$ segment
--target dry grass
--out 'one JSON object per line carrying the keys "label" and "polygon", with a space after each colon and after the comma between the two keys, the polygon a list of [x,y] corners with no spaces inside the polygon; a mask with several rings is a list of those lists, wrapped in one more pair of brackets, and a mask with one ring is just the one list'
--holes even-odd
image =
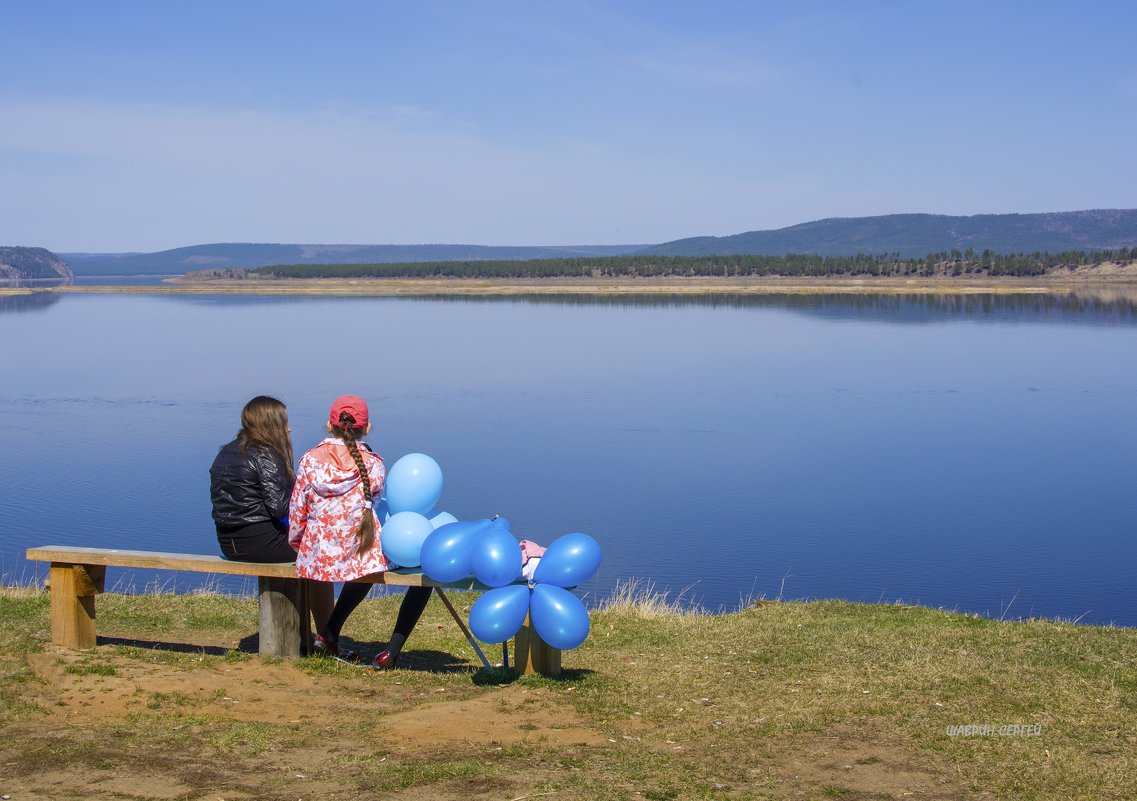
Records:
{"label": "dry grass", "polygon": [[[640,719],[680,746],[693,771],[715,766],[715,782],[739,785],[750,781],[756,764],[776,773],[780,765],[817,754],[865,751],[859,758],[871,759],[874,747],[893,754],[905,750],[928,776],[995,793],[999,797],[1041,799],[1137,797],[1137,632],[1129,629],[1085,627],[1053,622],[1007,623],[922,608],[817,602],[809,603],[766,603],[733,615],[645,619],[632,611],[598,615],[592,658],[603,673],[630,659],[632,674],[618,693],[608,689],[596,695],[594,713],[604,709],[614,719]],[[1039,724],[1042,736],[948,736],[949,725],[1000,725]]]}
{"label": "dry grass", "polygon": [[626,614],[639,618],[655,618],[667,616],[695,616],[707,614],[703,608],[688,597],[690,588],[685,588],[673,597],[668,591],[657,591],[653,581],[639,578],[626,580],[618,580],[612,591],[597,607],[595,611],[602,613]]}

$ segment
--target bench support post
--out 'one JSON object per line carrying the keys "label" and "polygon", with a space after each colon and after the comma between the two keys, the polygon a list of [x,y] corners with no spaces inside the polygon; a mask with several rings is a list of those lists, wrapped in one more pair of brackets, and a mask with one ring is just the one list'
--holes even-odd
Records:
{"label": "bench support post", "polygon": [[51,562],[49,574],[51,601],[51,632],[53,644],[71,649],[92,649],[96,643],[95,620],[95,595],[102,592],[105,579],[105,566],[86,565]]}
{"label": "bench support post", "polygon": [[538,673],[555,679],[561,675],[561,651],[544,642],[533,627],[529,616],[527,615],[523,624],[515,638],[515,650],[514,657],[515,669],[522,674]]}
{"label": "bench support post", "polygon": [[288,658],[299,658],[302,624],[308,613],[303,584],[300,579],[265,577],[258,577],[259,599],[259,651],[261,655]]}

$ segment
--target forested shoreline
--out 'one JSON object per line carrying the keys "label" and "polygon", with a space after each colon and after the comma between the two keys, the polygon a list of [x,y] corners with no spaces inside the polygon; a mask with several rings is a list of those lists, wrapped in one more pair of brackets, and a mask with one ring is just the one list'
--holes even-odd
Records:
{"label": "forested shoreline", "polygon": [[249,269],[231,268],[199,270],[187,273],[187,278],[203,280],[257,278],[509,278],[766,277],[828,277],[832,276],[907,277],[947,277],[970,276],[1007,277],[1039,277],[1054,273],[1110,263],[1127,264],[1137,258],[1137,247],[1116,250],[1002,254],[955,250],[930,254],[921,259],[903,258],[896,254],[846,256],[842,257],[793,254],[778,256],[748,255],[698,256],[667,256],[649,255],[521,260],[483,260],[358,264],[306,264],[276,265]]}

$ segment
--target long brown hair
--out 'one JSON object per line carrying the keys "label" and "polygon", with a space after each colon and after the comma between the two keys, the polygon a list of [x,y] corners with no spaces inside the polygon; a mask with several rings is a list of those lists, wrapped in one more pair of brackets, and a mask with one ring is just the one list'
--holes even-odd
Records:
{"label": "long brown hair", "polygon": [[375,530],[375,517],[371,507],[372,501],[371,482],[364,462],[358,446],[358,440],[364,433],[366,427],[356,426],[355,418],[347,412],[340,412],[338,424],[331,425],[333,435],[342,439],[358,469],[363,489],[364,505],[362,517],[357,530],[360,537],[360,544],[357,552],[361,554],[371,548],[374,542]]}
{"label": "long brown hair", "polygon": [[295,480],[293,464],[293,450],[288,427],[288,419],[285,405],[277,399],[269,396],[257,396],[250,400],[242,409],[241,418],[242,427],[238,433],[237,440],[243,451],[247,456],[249,446],[254,443],[264,446],[272,450],[282,460],[290,484]]}

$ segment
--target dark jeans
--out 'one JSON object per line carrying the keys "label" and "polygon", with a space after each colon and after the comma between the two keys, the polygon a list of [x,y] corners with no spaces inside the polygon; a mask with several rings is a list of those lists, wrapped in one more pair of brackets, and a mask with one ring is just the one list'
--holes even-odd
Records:
{"label": "dark jeans", "polygon": [[217,526],[217,532],[220,548],[225,558],[230,560],[266,563],[295,562],[297,553],[288,543],[288,530],[278,521],[264,521],[248,525],[234,528]]}
{"label": "dark jeans", "polygon": [[[404,640],[408,638],[423,612],[432,594],[432,587],[409,587],[401,603],[393,634],[401,635]],[[334,639],[338,639],[342,627],[348,617],[366,597],[373,585],[361,582],[344,582],[341,592],[329,621],[327,629]]]}

